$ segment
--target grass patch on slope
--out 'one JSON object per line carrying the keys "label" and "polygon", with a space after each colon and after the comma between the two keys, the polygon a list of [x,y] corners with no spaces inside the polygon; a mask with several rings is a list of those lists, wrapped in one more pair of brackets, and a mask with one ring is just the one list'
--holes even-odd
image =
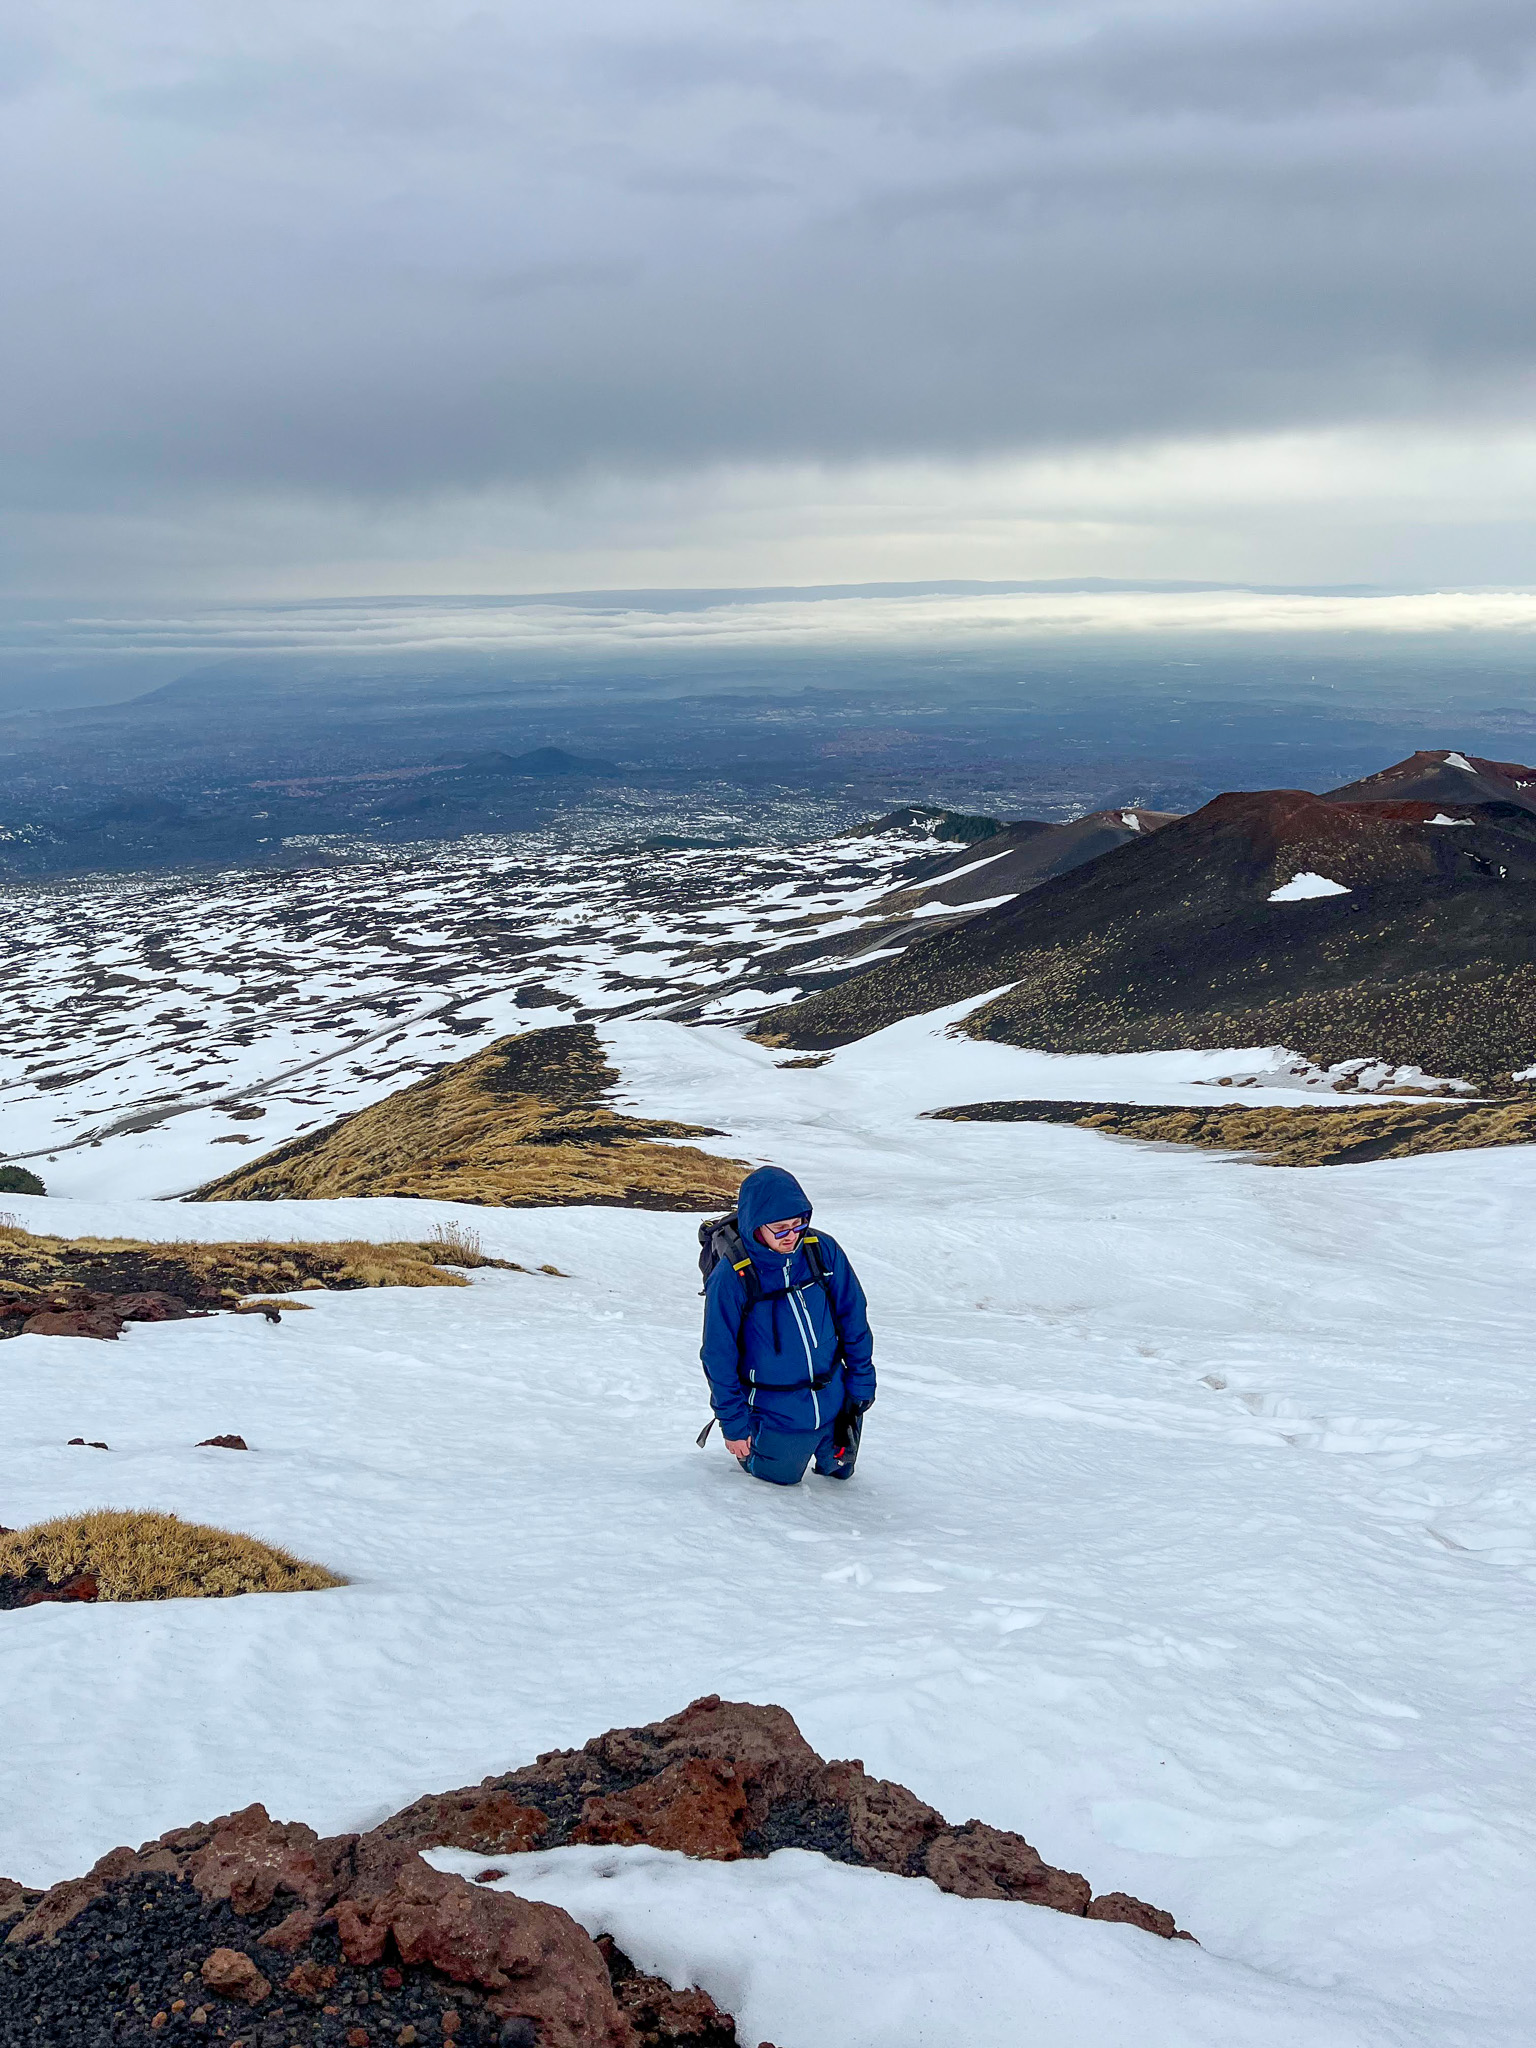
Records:
{"label": "grass patch on slope", "polygon": [[966,1104],[929,1113],[933,1119],[950,1121],[1039,1122],[1068,1125],[1136,1139],[1255,1154],[1258,1164],[1303,1167],[1360,1163],[1465,1149],[1536,1144],[1536,1102],[1477,1104],[1462,1103],[1335,1108],[1323,1105],[1174,1107],[1056,1101],[1001,1101]]}
{"label": "grass patch on slope", "polygon": [[447,1268],[491,1266],[520,1271],[512,1262],[486,1258],[470,1234],[440,1232],[428,1242],[218,1243],[157,1243],[126,1239],[68,1238],[34,1235],[17,1226],[0,1226],[0,1289],[30,1293],[73,1287],[114,1294],[161,1291],[196,1305],[219,1307],[252,1295],[279,1295],[298,1290],[352,1290],[376,1287],[459,1287],[469,1284],[462,1273]]}
{"label": "grass patch on slope", "polygon": [[605,1103],[619,1079],[591,1026],[568,1024],[507,1037],[370,1106],[200,1186],[189,1199],[207,1201],[406,1196],[506,1207],[592,1205],[671,1210],[707,1210],[730,1206],[747,1165],[663,1140],[721,1135],[708,1127],[625,1116]]}
{"label": "grass patch on slope", "polygon": [[190,1597],[223,1598],[247,1593],[319,1590],[345,1584],[337,1574],[242,1534],[189,1522],[165,1513],[105,1509],[58,1518],[0,1535],[0,1597],[11,1587],[62,1586],[87,1574],[96,1584],[95,1598],[104,1601],[143,1601]]}

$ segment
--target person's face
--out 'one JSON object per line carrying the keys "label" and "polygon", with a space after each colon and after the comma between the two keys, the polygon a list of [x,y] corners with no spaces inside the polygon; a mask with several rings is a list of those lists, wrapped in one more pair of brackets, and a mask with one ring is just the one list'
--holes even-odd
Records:
{"label": "person's face", "polygon": [[794,1251],[809,1219],[802,1216],[762,1225],[755,1234],[767,1248],[786,1255]]}

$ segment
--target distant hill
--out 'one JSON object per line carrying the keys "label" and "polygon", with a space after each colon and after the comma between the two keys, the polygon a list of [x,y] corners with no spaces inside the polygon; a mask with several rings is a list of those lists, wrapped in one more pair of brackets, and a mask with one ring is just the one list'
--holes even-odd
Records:
{"label": "distant hill", "polygon": [[971,1035],[1061,1052],[1104,1052],[1282,1043],[1325,1064],[1363,1055],[1487,1083],[1536,1063],[1536,809],[1516,800],[1451,806],[1374,794],[1393,787],[1389,770],[1363,804],[1291,790],[1229,795],[1046,880],[1014,901],[913,943],[900,957],[759,1020],[755,1033],[768,1041],[812,1050],[844,1043],[905,1016],[1013,983],[966,1022]]}
{"label": "distant hill", "polygon": [[851,828],[846,836],[859,837],[893,832],[970,843],[991,837],[1004,829],[1000,820],[983,815],[967,814],[935,806],[912,804],[898,807],[878,817]]}
{"label": "distant hill", "polygon": [[1176,814],[1130,808],[1096,812],[1062,825],[1026,819],[1006,826],[987,840],[979,854],[971,849],[938,857],[906,887],[925,901],[955,906],[1020,893],[1122,845],[1131,843],[1169,823]]}
{"label": "distant hill", "polygon": [[1536,813],[1536,769],[1462,754],[1453,750],[1421,751],[1375,775],[1327,792],[1330,801],[1353,803],[1415,800],[1453,806],[1487,803],[1513,803]]}
{"label": "distant hill", "polygon": [[461,771],[494,776],[593,776],[604,777],[618,774],[617,766],[607,761],[575,755],[557,747],[547,746],[515,755],[493,750],[469,756],[461,765]]}

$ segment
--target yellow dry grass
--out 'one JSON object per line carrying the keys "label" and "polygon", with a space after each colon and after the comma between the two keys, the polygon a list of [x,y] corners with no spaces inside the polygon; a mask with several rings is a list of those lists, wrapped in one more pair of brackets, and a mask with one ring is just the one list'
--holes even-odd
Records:
{"label": "yellow dry grass", "polygon": [[406,1196],[498,1206],[597,1205],[689,1210],[728,1207],[747,1168],[744,1163],[658,1140],[717,1135],[698,1126],[624,1116],[603,1101],[619,1080],[591,1026],[572,1024],[509,1037],[331,1126],[290,1142],[196,1190],[194,1199],[211,1201]]}
{"label": "yellow dry grass", "polygon": [[54,1586],[85,1572],[94,1575],[102,1601],[138,1601],[193,1597],[223,1598],[247,1593],[319,1590],[347,1583],[335,1574],[240,1533],[186,1522],[166,1513],[105,1509],[51,1520],[0,1536],[0,1580],[39,1572]]}
{"label": "yellow dry grass", "polygon": [[[451,1255],[446,1242],[376,1244],[364,1241],[207,1243],[37,1236],[18,1228],[0,1228],[0,1287],[35,1292],[63,1286],[82,1286],[107,1292],[130,1292],[155,1289],[209,1304],[299,1290],[352,1289],[393,1286],[458,1287],[469,1285],[463,1275],[437,1262]],[[456,1266],[503,1265],[460,1242],[450,1252]]]}
{"label": "yellow dry grass", "polygon": [[1128,1138],[1255,1154],[1262,1165],[1312,1167],[1405,1158],[1456,1150],[1536,1144],[1536,1103],[1526,1101],[1497,1103],[1408,1102],[1378,1107],[1329,1107],[1321,1105],[1175,1107],[1059,1102],[980,1103],[935,1113],[941,1121],[1034,1121],[1063,1123]]}

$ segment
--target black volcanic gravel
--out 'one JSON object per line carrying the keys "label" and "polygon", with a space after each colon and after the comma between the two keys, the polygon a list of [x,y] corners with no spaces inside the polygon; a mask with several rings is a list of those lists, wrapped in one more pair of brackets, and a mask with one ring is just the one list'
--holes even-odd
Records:
{"label": "black volcanic gravel", "polygon": [[[370,2048],[396,2043],[409,2025],[421,2044],[442,2044],[444,2011],[461,2015],[456,2040],[471,2048],[503,2042],[504,2022],[486,2011],[483,1997],[419,1966],[352,1967],[343,1962],[334,1930],[324,1929],[295,1957],[258,1947],[259,1936],[286,1916],[294,1902],[286,1896],[264,1914],[237,1915],[227,1903],[205,1904],[191,1884],[167,1875],[132,1877],[95,1901],[52,1942],[0,1949],[0,2048],[127,2048],[127,2044],[210,2042],[258,2048],[344,2048],[353,2030],[364,2029]],[[273,1985],[272,1995],[253,2009],[207,1993],[198,1975],[204,1959],[218,1946],[247,1952]],[[336,1982],[320,2002],[284,1992],[282,1980],[303,1959],[336,1968]],[[208,2017],[199,2025],[192,2016],[201,2008]]]}
{"label": "black volcanic gravel", "polygon": [[[189,1882],[159,1874],[129,1878],[98,1898],[52,1942],[0,1949],[0,2048],[130,2048],[130,2044],[218,2043],[226,2048],[348,2048],[362,2031],[370,2048],[415,2041],[422,2048],[441,2048],[450,2040],[467,2048],[537,2048],[538,2035],[531,2021],[501,2019],[487,2010],[483,1994],[453,1984],[429,1968],[384,1961],[366,1968],[345,1964],[334,1929],[323,1929],[295,1956],[262,1949],[258,1938],[288,1915],[294,1901],[286,1896],[262,1914],[237,1915],[227,1903],[205,1904]],[[636,2031],[637,2048],[665,2048],[683,2038],[666,2023],[666,1985],[639,1972],[606,1936],[598,1945]],[[203,1959],[220,1946],[248,1953],[274,1988],[254,2009],[208,1993],[199,1978]],[[282,1989],[288,1973],[304,1961],[335,1969],[335,1983],[319,1997],[308,1999]],[[736,2048],[735,2031],[725,2016],[719,2024],[683,2023],[689,2048]],[[442,2027],[447,2013],[458,2015],[457,2031]]]}

